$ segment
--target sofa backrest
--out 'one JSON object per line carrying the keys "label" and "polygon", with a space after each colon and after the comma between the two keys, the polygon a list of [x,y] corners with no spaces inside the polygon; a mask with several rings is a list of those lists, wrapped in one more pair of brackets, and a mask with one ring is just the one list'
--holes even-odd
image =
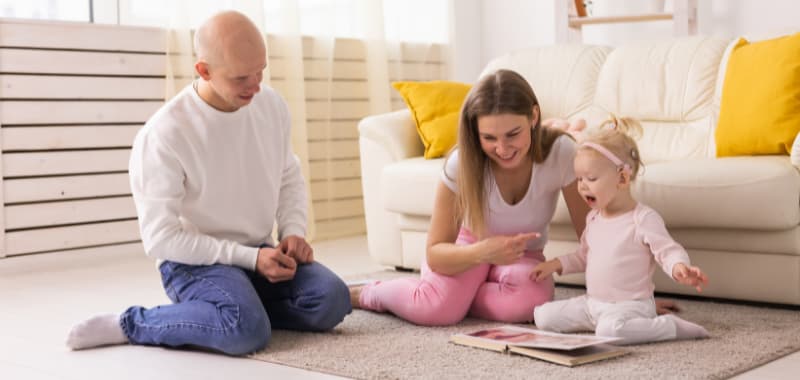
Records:
{"label": "sofa backrest", "polygon": [[607,56],[611,49],[606,47],[583,45],[554,45],[526,49],[503,55],[491,61],[479,76],[482,77],[499,69],[509,69],[517,72],[527,79],[533,88],[539,101],[543,118],[556,117],[569,118],[592,104],[596,88],[598,75]]}
{"label": "sofa backrest", "polygon": [[696,36],[662,41],[632,43],[614,48],[586,45],[558,45],[532,48],[515,52],[496,58],[487,65],[481,76],[503,68],[516,70],[530,82],[541,104],[543,117],[585,118],[590,126],[599,124],[611,114],[638,118],[643,125],[644,134],[638,142],[644,163],[687,158],[707,157],[712,151],[715,108],[720,106],[713,101],[721,59],[729,41],[717,38]]}
{"label": "sofa backrest", "polygon": [[636,118],[642,122],[644,134],[638,142],[644,163],[685,158],[707,157],[715,125],[711,122],[714,94],[720,62],[729,41],[708,37],[690,37],[657,42],[642,42],[620,46],[610,53],[604,64],[597,82],[597,89],[592,106],[587,109],[584,115],[591,125],[606,118],[608,113]]}

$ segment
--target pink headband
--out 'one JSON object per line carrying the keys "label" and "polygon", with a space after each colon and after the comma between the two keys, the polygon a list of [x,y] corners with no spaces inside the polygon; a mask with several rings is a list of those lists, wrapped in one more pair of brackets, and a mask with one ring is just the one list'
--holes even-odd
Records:
{"label": "pink headband", "polygon": [[632,168],[629,164],[625,163],[610,151],[601,145],[591,142],[585,142],[581,144],[581,147],[588,147],[593,149],[600,153],[608,159],[623,171],[630,173],[632,172]]}

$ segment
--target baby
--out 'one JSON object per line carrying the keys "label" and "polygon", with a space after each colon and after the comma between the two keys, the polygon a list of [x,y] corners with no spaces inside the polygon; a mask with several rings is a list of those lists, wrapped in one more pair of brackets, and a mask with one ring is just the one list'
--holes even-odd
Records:
{"label": "baby", "polygon": [[671,238],[660,215],[652,209],[636,201],[631,194],[631,184],[640,170],[641,162],[636,144],[631,136],[641,132],[641,127],[635,120],[627,118],[618,119],[613,116],[596,130],[585,132],[576,154],[574,164],[579,193],[592,210],[587,215],[586,226],[577,252],[538,264],[531,272],[532,281],[546,280],[555,272],[562,274],[585,272],[587,294],[575,298],[547,303],[534,309],[535,324],[540,329],[561,332],[571,332],[593,330],[597,335],[623,338],[617,344],[632,344],[677,339],[705,338],[710,334],[702,327],[670,314],[657,316],[653,293],[654,289],[652,278],[656,263],[677,282],[695,287],[699,293],[708,282],[707,277],[700,268],[691,265],[687,252]]}

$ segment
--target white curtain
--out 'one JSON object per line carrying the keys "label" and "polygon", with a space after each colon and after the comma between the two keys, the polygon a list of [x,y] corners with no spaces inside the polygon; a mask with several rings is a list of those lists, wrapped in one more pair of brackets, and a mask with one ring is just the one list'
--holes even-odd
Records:
{"label": "white curtain", "polygon": [[[302,169],[309,191],[309,211],[308,238],[312,240],[316,233],[314,203],[319,204],[319,215],[334,215],[338,210],[333,210],[337,203],[331,200],[336,197],[335,180],[316,181],[317,197],[312,203],[310,180],[314,180],[310,163],[307,101],[313,98],[316,115],[314,137],[317,148],[323,142],[323,151],[332,152],[331,142],[336,140],[330,128],[336,105],[333,100],[337,37],[344,35],[362,40],[366,49],[367,94],[370,114],[385,113],[392,109],[390,79],[404,79],[401,43],[387,41],[384,20],[384,1],[398,1],[387,0],[170,0],[168,23],[169,37],[166,99],[170,98],[194,78],[191,32],[205,19],[217,12],[226,9],[234,9],[247,15],[264,33],[270,58],[264,77],[265,84],[272,85],[286,99],[292,118],[292,142],[294,151],[300,159]],[[321,158],[315,149],[313,161],[317,177],[331,178],[337,162],[329,156]],[[319,125],[327,126],[320,138]],[[307,78],[312,70],[314,79],[312,84]],[[311,97],[306,93],[309,88],[315,89]],[[327,93],[320,94],[319,88],[327,89]],[[321,121],[318,115],[325,115]]]}

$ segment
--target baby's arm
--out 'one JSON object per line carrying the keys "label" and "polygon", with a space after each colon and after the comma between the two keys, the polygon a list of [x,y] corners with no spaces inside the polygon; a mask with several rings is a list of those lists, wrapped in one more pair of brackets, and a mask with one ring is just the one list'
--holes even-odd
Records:
{"label": "baby's arm", "polygon": [[558,258],[556,258],[540,263],[533,268],[530,274],[531,280],[538,282],[542,280],[546,279],[551,276],[555,272],[561,274],[563,268],[561,262]]}
{"label": "baby's arm", "polygon": [[708,279],[705,273],[698,267],[684,264],[685,263],[678,263],[673,266],[672,276],[675,281],[682,284],[694,287],[698,292],[702,292],[702,287],[708,285]]}
{"label": "baby's arm", "polygon": [[540,263],[533,268],[529,276],[534,281],[540,281],[545,279],[552,275],[552,273],[564,274],[580,272],[584,271],[586,267],[588,248],[584,238],[585,232],[580,241],[580,245],[577,251],[570,254],[566,255]]}
{"label": "baby's arm", "polygon": [[702,292],[702,286],[707,285],[709,280],[700,268],[691,265],[688,254],[685,249],[670,236],[663,220],[655,211],[646,210],[639,220],[639,226],[637,230],[641,235],[644,243],[650,247],[650,249],[656,260],[661,266],[665,273],[670,274],[675,281],[682,284],[692,286],[696,288],[698,292]]}

